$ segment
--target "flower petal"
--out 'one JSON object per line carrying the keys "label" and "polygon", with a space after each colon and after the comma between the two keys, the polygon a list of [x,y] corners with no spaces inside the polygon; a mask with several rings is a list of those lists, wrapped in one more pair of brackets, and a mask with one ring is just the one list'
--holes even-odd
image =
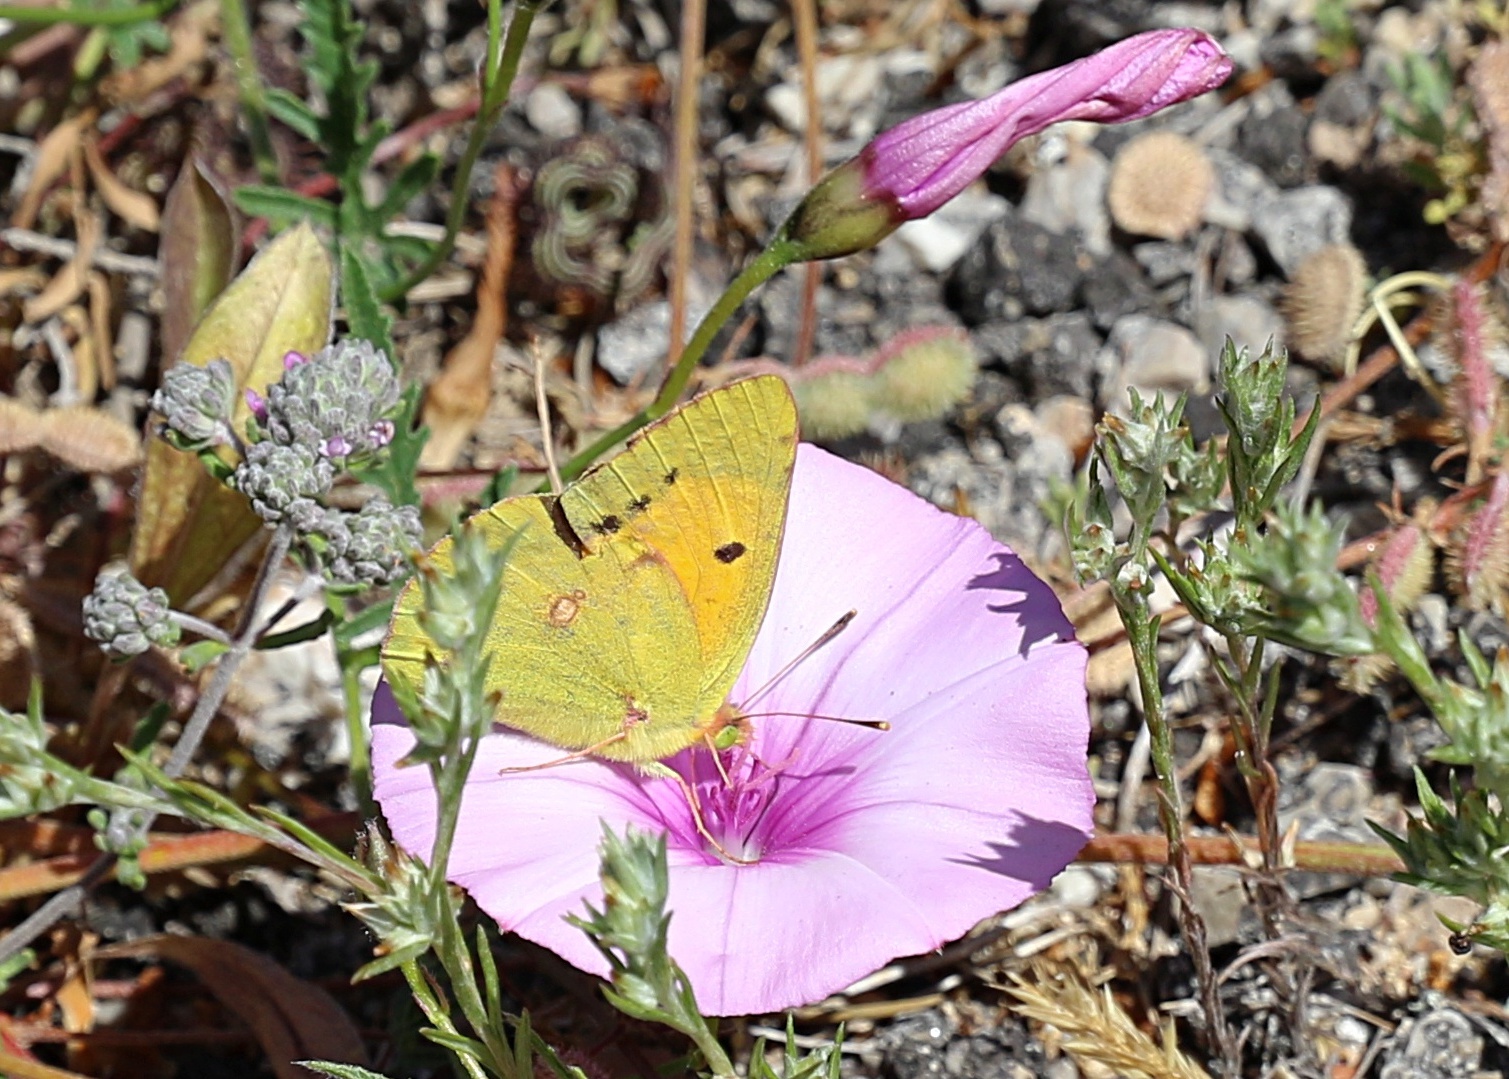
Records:
{"label": "flower petal", "polygon": [[[1085,765],[1088,716],[1083,685],[1084,656],[1049,589],[974,521],[949,515],[865,469],[804,444],[799,448],[785,538],[770,608],[734,694],[753,713],[750,751],[776,770],[755,864],[729,866],[708,853],[676,784],[637,776],[629,767],[587,760],[540,772],[498,776],[499,768],[546,761],[560,752],[511,733],[487,738],[466,792],[450,873],[503,926],[556,951],[578,966],[602,974],[605,965],[582,933],[562,918],[601,898],[595,867],[601,823],[669,831],[671,946],[707,1014],[751,1014],[802,1004],[833,992],[896,956],[928,951],[1040,889],[1071,859],[1090,832],[1093,797]],[[407,731],[380,722],[373,730],[377,795],[400,843],[422,856],[433,842],[435,799],[424,771],[392,768],[411,743]],[[888,733],[806,718],[816,714],[890,721]],[[808,656],[804,652],[850,608],[857,616],[838,637]],[[687,775],[693,753],[671,762]],[[798,660],[765,694],[756,691]]]}

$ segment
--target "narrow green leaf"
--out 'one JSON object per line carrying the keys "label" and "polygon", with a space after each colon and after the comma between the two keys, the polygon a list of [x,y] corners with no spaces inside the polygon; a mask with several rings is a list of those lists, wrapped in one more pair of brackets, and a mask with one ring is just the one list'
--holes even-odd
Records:
{"label": "narrow green leaf", "polygon": [[269,113],[306,139],[317,143],[322,141],[321,119],[307,103],[286,90],[274,88],[267,92],[266,103]]}
{"label": "narrow green leaf", "polygon": [[264,217],[280,228],[289,226],[306,219],[321,227],[333,230],[336,226],[336,207],[324,200],[304,196],[280,187],[261,185],[244,185],[236,190],[234,199],[242,211],[253,216]]}
{"label": "narrow green leaf", "polygon": [[351,334],[370,341],[384,352],[392,363],[396,361],[391,335],[392,320],[384,311],[375,291],[367,265],[352,245],[343,244],[340,253],[342,281],[341,294]]}

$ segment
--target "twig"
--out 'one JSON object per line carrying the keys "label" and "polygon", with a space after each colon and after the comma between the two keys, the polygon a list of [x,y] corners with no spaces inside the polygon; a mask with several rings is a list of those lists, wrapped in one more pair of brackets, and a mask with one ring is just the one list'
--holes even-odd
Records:
{"label": "twig", "polygon": [[[816,184],[823,167],[822,124],[816,80],[818,25],[817,0],[792,0],[795,37],[798,53],[806,120],[804,139],[807,161],[806,183],[810,186]],[[824,266],[820,261],[807,262],[804,269],[801,311],[791,360],[792,366],[803,366],[811,357],[817,322],[817,302]]]}
{"label": "twig", "polygon": [[[0,242],[16,250],[37,252],[57,259],[71,260],[77,255],[77,246],[73,241],[46,236],[30,230],[17,227],[0,228]],[[111,272],[156,277],[161,273],[160,263],[154,258],[122,254],[97,245],[91,254],[90,264]]]}
{"label": "twig", "polygon": [[[1314,841],[1298,841],[1279,867],[1279,871],[1343,872],[1369,876],[1384,877],[1405,871],[1405,866],[1392,849],[1381,844]],[[1094,836],[1078,856],[1078,861],[1094,863],[1167,865],[1168,847],[1165,837],[1148,834],[1111,833]],[[1244,836],[1216,837],[1184,837],[1192,865],[1246,865],[1249,856],[1262,854],[1257,838]]]}
{"label": "twig", "polygon": [[674,161],[675,191],[675,231],[670,286],[669,342],[665,367],[672,369],[682,354],[687,314],[687,292],[692,260],[694,220],[693,214],[696,177],[698,102],[705,32],[705,0],[683,0],[680,27],[680,65],[676,98]]}

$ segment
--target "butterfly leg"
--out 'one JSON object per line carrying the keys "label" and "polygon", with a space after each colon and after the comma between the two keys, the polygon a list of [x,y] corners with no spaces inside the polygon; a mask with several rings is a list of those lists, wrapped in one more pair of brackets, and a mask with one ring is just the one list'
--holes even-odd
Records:
{"label": "butterfly leg", "polygon": [[699,800],[694,790],[685,777],[675,770],[659,762],[651,762],[643,767],[645,774],[671,780],[679,786],[691,812],[696,830],[714,849],[721,857],[732,864],[743,865],[754,864],[754,860],[741,858],[732,854],[712,835],[705,825]]}
{"label": "butterfly leg", "polygon": [[537,771],[552,767],[595,756],[603,749],[622,740],[627,736],[626,732],[621,731],[597,743],[555,759],[528,766],[518,766],[501,769],[497,774],[502,775]]}

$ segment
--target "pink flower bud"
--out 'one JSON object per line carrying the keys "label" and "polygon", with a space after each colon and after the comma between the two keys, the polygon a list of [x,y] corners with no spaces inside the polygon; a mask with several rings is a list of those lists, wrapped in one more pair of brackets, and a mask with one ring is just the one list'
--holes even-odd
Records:
{"label": "pink flower bud", "polygon": [[981,100],[960,103],[924,113],[877,136],[860,154],[814,188],[783,228],[783,238],[796,243],[799,258],[833,257],[871,247],[904,221],[929,215],[977,179],[1014,143],[1057,122],[1071,120],[1117,123],[1139,119],[1220,86],[1232,71],[1232,62],[1212,37],[1192,28],[1144,32],[1067,65],[1024,78]]}

